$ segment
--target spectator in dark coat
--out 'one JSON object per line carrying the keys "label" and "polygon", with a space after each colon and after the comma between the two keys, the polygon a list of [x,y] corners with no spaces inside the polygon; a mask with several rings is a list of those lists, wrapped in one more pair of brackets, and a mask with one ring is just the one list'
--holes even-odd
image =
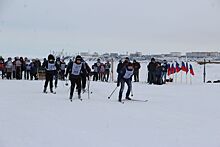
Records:
{"label": "spectator in dark coat", "polygon": [[141,68],[140,63],[135,60],[133,60],[134,76],[134,82],[139,82],[139,69]]}
{"label": "spectator in dark coat", "polygon": [[156,63],[154,58],[152,58],[150,63],[149,63],[147,67],[148,67],[148,80],[149,84],[153,84],[151,83],[155,84],[156,74],[155,76],[156,68]]}

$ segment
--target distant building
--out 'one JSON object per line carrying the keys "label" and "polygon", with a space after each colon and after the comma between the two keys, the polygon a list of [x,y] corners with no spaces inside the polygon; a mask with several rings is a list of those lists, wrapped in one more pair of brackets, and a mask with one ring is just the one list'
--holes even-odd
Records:
{"label": "distant building", "polygon": [[187,52],[186,55],[188,58],[198,58],[213,57],[219,57],[219,52]]}
{"label": "distant building", "polygon": [[130,53],[130,56],[131,58],[136,57],[141,57],[142,55],[142,53],[141,52],[137,52],[135,53]]}
{"label": "distant building", "polygon": [[181,57],[181,52],[170,52],[170,57]]}
{"label": "distant building", "polygon": [[80,55],[83,56],[90,56],[89,52],[81,52]]}
{"label": "distant building", "polygon": [[119,56],[118,53],[110,53],[110,57],[115,58],[117,58]]}
{"label": "distant building", "polygon": [[105,58],[109,58],[110,54],[109,56],[109,53],[104,53],[102,56]]}
{"label": "distant building", "polygon": [[92,57],[99,57],[99,54],[96,52],[95,51],[92,55]]}

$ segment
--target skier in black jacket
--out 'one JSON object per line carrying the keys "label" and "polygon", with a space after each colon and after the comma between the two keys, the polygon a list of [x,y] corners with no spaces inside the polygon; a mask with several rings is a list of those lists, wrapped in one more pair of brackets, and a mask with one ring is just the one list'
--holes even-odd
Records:
{"label": "skier in black jacket", "polygon": [[122,96],[124,88],[125,83],[127,84],[128,88],[126,94],[126,98],[127,100],[131,100],[131,98],[129,97],[132,87],[132,76],[134,71],[133,66],[131,62],[127,62],[129,63],[125,64],[124,68],[123,66],[119,73],[118,78],[117,86],[119,87],[121,83],[121,87],[119,93],[119,100],[117,101],[121,102],[122,100]]}
{"label": "skier in black jacket", "polygon": [[53,88],[53,78],[58,67],[59,66],[55,63],[55,59],[53,55],[51,53],[48,57],[48,61],[45,61],[43,65],[43,69],[44,67],[46,71],[46,80],[44,85],[44,89],[43,92],[46,93],[48,92],[46,92],[48,84],[50,81],[50,92],[53,93],[54,93]]}
{"label": "skier in black jacket", "polygon": [[86,86],[86,79],[87,77],[89,81],[90,79],[89,78],[90,72],[91,74],[91,69],[87,63],[85,63],[87,62],[82,59],[81,63],[82,61],[82,67],[84,68],[85,72],[85,74],[82,74],[82,86],[83,94],[86,90],[85,91]]}
{"label": "skier in black jacket", "polygon": [[70,82],[71,80],[70,96],[69,98],[71,102],[72,100],[73,94],[75,86],[76,85],[77,85],[78,93],[78,98],[81,99],[81,87],[82,75],[83,77],[86,73],[85,68],[83,68],[83,65],[81,56],[77,55],[79,56],[76,56],[75,61],[68,64],[65,76],[66,78],[70,73],[69,78]]}

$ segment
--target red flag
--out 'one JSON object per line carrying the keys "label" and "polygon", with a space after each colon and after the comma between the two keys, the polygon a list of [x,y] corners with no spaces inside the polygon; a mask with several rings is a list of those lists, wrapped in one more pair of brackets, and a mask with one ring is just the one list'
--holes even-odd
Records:
{"label": "red flag", "polygon": [[190,63],[190,74],[194,76],[195,75],[192,65]]}
{"label": "red flag", "polygon": [[186,71],[185,63],[182,61],[181,71],[182,69],[182,71]]}
{"label": "red flag", "polygon": [[175,72],[174,64],[172,64],[171,69],[171,74],[174,74]]}
{"label": "red flag", "polygon": [[177,73],[181,70],[179,66],[178,62],[176,62],[176,71]]}
{"label": "red flag", "polygon": [[186,74],[187,74],[189,70],[188,66],[188,62],[186,62]]}
{"label": "red flag", "polygon": [[168,76],[172,73],[171,72],[170,64],[167,64]]}

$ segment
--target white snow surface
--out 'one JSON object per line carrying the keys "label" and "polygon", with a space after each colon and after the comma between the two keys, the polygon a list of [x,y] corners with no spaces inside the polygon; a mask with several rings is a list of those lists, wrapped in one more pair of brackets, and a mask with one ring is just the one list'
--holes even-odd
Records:
{"label": "white snow surface", "polygon": [[[116,86],[116,83],[90,82],[90,88],[91,94],[89,100],[87,92],[82,95],[83,101],[76,99],[76,93],[73,102],[70,102],[68,98],[69,94],[69,87],[65,86],[65,81],[60,81],[56,90],[57,94],[42,94],[44,81],[32,81],[0,80],[0,87],[1,91],[0,98],[0,147],[148,147],[220,147],[220,109],[219,105],[220,101],[219,94],[220,84],[202,84],[202,66],[195,65],[195,76],[192,84],[181,83],[179,81],[160,86],[161,85],[149,85],[143,82],[147,73],[141,71],[141,76],[142,82],[133,84],[134,99],[149,100],[148,102],[139,102],[127,101],[123,104],[117,102],[118,94],[119,89],[112,95],[111,99],[107,99],[109,95]],[[220,65],[207,65],[207,77],[211,80],[217,80],[219,77]]]}

